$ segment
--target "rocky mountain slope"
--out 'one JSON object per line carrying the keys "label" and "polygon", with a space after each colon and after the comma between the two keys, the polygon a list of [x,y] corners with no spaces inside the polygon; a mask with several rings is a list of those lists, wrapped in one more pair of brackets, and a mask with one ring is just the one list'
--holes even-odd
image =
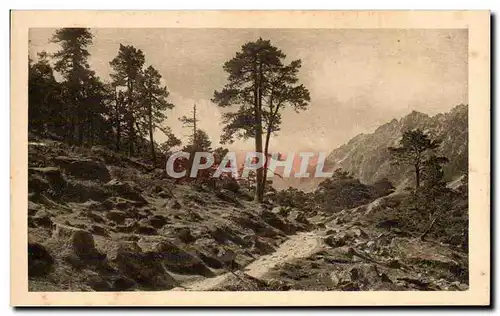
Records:
{"label": "rocky mountain slope", "polygon": [[423,240],[403,228],[394,220],[381,218],[387,209],[393,207],[408,197],[408,193],[394,193],[353,209],[348,209],[332,215],[322,214],[309,218],[316,228],[309,232],[301,232],[292,236],[275,251],[258,259],[239,271],[223,274],[217,277],[199,280],[173,290],[257,291],[286,291],[290,290],[341,291],[460,291],[468,290],[468,254],[462,247],[440,242],[434,239]]}
{"label": "rocky mountain slope", "polygon": [[309,229],[309,223],[300,218],[284,217],[271,213],[269,205],[258,206],[243,189],[233,190],[223,188],[215,190],[204,185],[177,184],[171,179],[164,178],[161,170],[153,170],[147,165],[99,147],[88,149],[68,146],[59,142],[47,140],[37,140],[29,144],[29,194],[28,221],[29,287],[31,291],[95,291],[166,290],[179,286],[193,278],[210,277],[245,266],[259,256],[273,252],[290,235]]}
{"label": "rocky mountain slope", "polygon": [[[71,147],[57,141],[33,138],[29,145],[28,210],[28,271],[30,291],[103,291],[204,290],[208,291],[237,290],[462,290],[468,289],[467,222],[467,198],[457,191],[451,207],[436,224],[426,241],[418,237],[428,224],[426,218],[420,223],[413,220],[422,217],[419,209],[414,217],[410,192],[380,193],[374,188],[351,178],[326,186],[321,193],[290,192],[281,199],[279,194],[258,205],[244,188],[224,185],[214,188],[201,184],[178,183],[143,162],[117,154],[100,147],[87,148]],[[326,207],[330,194],[335,207]]]}
{"label": "rocky mountain slope", "polygon": [[[383,178],[387,178],[397,186],[413,185],[410,168],[402,166],[398,167],[391,165],[389,152],[387,148],[391,146],[397,146],[402,135],[406,130],[420,129],[431,135],[432,139],[442,139],[440,154],[449,158],[450,162],[445,168],[445,177],[449,182],[467,172],[468,160],[468,105],[458,105],[447,113],[431,116],[415,111],[398,120],[395,119],[379,127],[372,134],[359,134],[347,143],[332,151],[326,159],[325,170],[333,170],[341,168],[352,173],[355,178],[359,178],[363,183],[372,183]],[[295,179],[290,185],[307,190],[314,188],[321,180],[309,178]]]}

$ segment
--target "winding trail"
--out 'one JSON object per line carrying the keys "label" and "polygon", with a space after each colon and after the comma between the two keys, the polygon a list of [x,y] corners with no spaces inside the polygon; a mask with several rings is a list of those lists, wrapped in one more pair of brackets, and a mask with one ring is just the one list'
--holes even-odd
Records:
{"label": "winding trail", "polygon": [[[307,257],[316,252],[321,248],[322,244],[321,238],[318,232],[312,231],[310,232],[303,232],[292,236],[286,241],[273,253],[263,256],[246,266],[243,270],[246,274],[256,278],[261,278],[268,272],[278,264],[290,261],[294,259]],[[218,276],[189,283],[183,285],[183,290],[194,291],[208,291],[225,282],[233,274],[229,272]],[[180,290],[179,287],[173,290]]]}

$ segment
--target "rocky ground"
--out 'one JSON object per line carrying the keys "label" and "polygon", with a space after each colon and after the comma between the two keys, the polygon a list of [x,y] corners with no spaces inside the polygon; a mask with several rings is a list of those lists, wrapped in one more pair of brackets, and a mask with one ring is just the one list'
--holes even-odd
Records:
{"label": "rocky ground", "polygon": [[246,190],[227,187],[214,189],[204,185],[180,184],[163,177],[162,171],[153,169],[145,163],[119,155],[99,147],[88,149],[67,146],[56,141],[35,140],[29,144],[29,194],[28,221],[29,291],[115,291],[160,290],[437,290],[466,290],[468,282],[467,253],[457,247],[430,240],[424,241],[375,216],[383,200],[398,197],[388,196],[359,207],[332,214],[317,211],[304,214],[297,209],[284,211],[281,207],[269,203],[257,205]]}

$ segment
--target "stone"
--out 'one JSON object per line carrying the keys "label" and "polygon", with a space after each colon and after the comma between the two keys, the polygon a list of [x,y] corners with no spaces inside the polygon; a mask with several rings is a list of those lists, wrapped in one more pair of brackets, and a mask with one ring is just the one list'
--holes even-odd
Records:
{"label": "stone", "polygon": [[105,215],[108,220],[112,221],[117,224],[124,224],[128,214],[122,211],[113,210],[106,213],[106,215]]}
{"label": "stone", "polygon": [[165,216],[159,215],[152,215],[147,219],[147,223],[153,227],[157,229],[161,229],[162,228],[169,222],[167,218]]}
{"label": "stone", "polygon": [[148,204],[146,200],[135,187],[135,186],[128,182],[122,182],[114,179],[105,184],[105,187],[118,196],[126,199],[134,201],[136,205],[143,205]]}
{"label": "stone", "polygon": [[87,180],[97,180],[104,183],[111,180],[111,176],[109,171],[104,163],[97,161],[86,159],[75,158],[71,158],[66,156],[59,156],[52,159],[56,164],[68,174],[76,178]]}
{"label": "stone", "polygon": [[46,248],[42,244],[36,243],[28,243],[28,277],[38,277],[46,275],[53,270],[54,260],[52,256]]}

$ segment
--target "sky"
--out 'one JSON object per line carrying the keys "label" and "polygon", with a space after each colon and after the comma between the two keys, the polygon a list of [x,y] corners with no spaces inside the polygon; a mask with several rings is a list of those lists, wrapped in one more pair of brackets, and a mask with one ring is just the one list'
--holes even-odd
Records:
{"label": "sky", "polygon": [[[227,75],[223,70],[223,64],[234,56],[246,42],[256,40],[260,37],[268,39],[287,55],[285,63],[301,58],[302,66],[298,79],[311,91],[311,101],[308,110],[297,114],[291,109],[284,110],[281,131],[271,142],[272,151],[286,152],[304,150],[328,152],[345,143],[358,134],[372,132],[379,126],[394,119],[398,119],[414,110],[433,115],[447,111],[459,104],[467,104],[468,35],[467,30],[427,29],[164,29],[128,29],[102,28],[90,30],[94,34],[93,43],[89,48],[91,68],[104,80],[109,80],[109,75],[112,70],[109,63],[118,53],[119,44],[133,45],[144,52],[147,66],[151,65],[159,71],[170,93],[169,99],[176,107],[167,113],[168,118],[163,125],[171,127],[175,134],[185,139],[190,130],[181,127],[178,117],[189,114],[195,103],[200,117],[199,127],[209,134],[214,147],[218,145],[221,132],[221,109],[211,102],[214,90],[220,90],[226,82]],[[59,49],[58,45],[50,42],[54,29],[30,29],[30,55],[33,59],[41,51],[53,52]],[[231,149],[252,149],[253,140],[235,142]],[[158,131],[155,136],[159,142],[165,140],[165,136]]]}

